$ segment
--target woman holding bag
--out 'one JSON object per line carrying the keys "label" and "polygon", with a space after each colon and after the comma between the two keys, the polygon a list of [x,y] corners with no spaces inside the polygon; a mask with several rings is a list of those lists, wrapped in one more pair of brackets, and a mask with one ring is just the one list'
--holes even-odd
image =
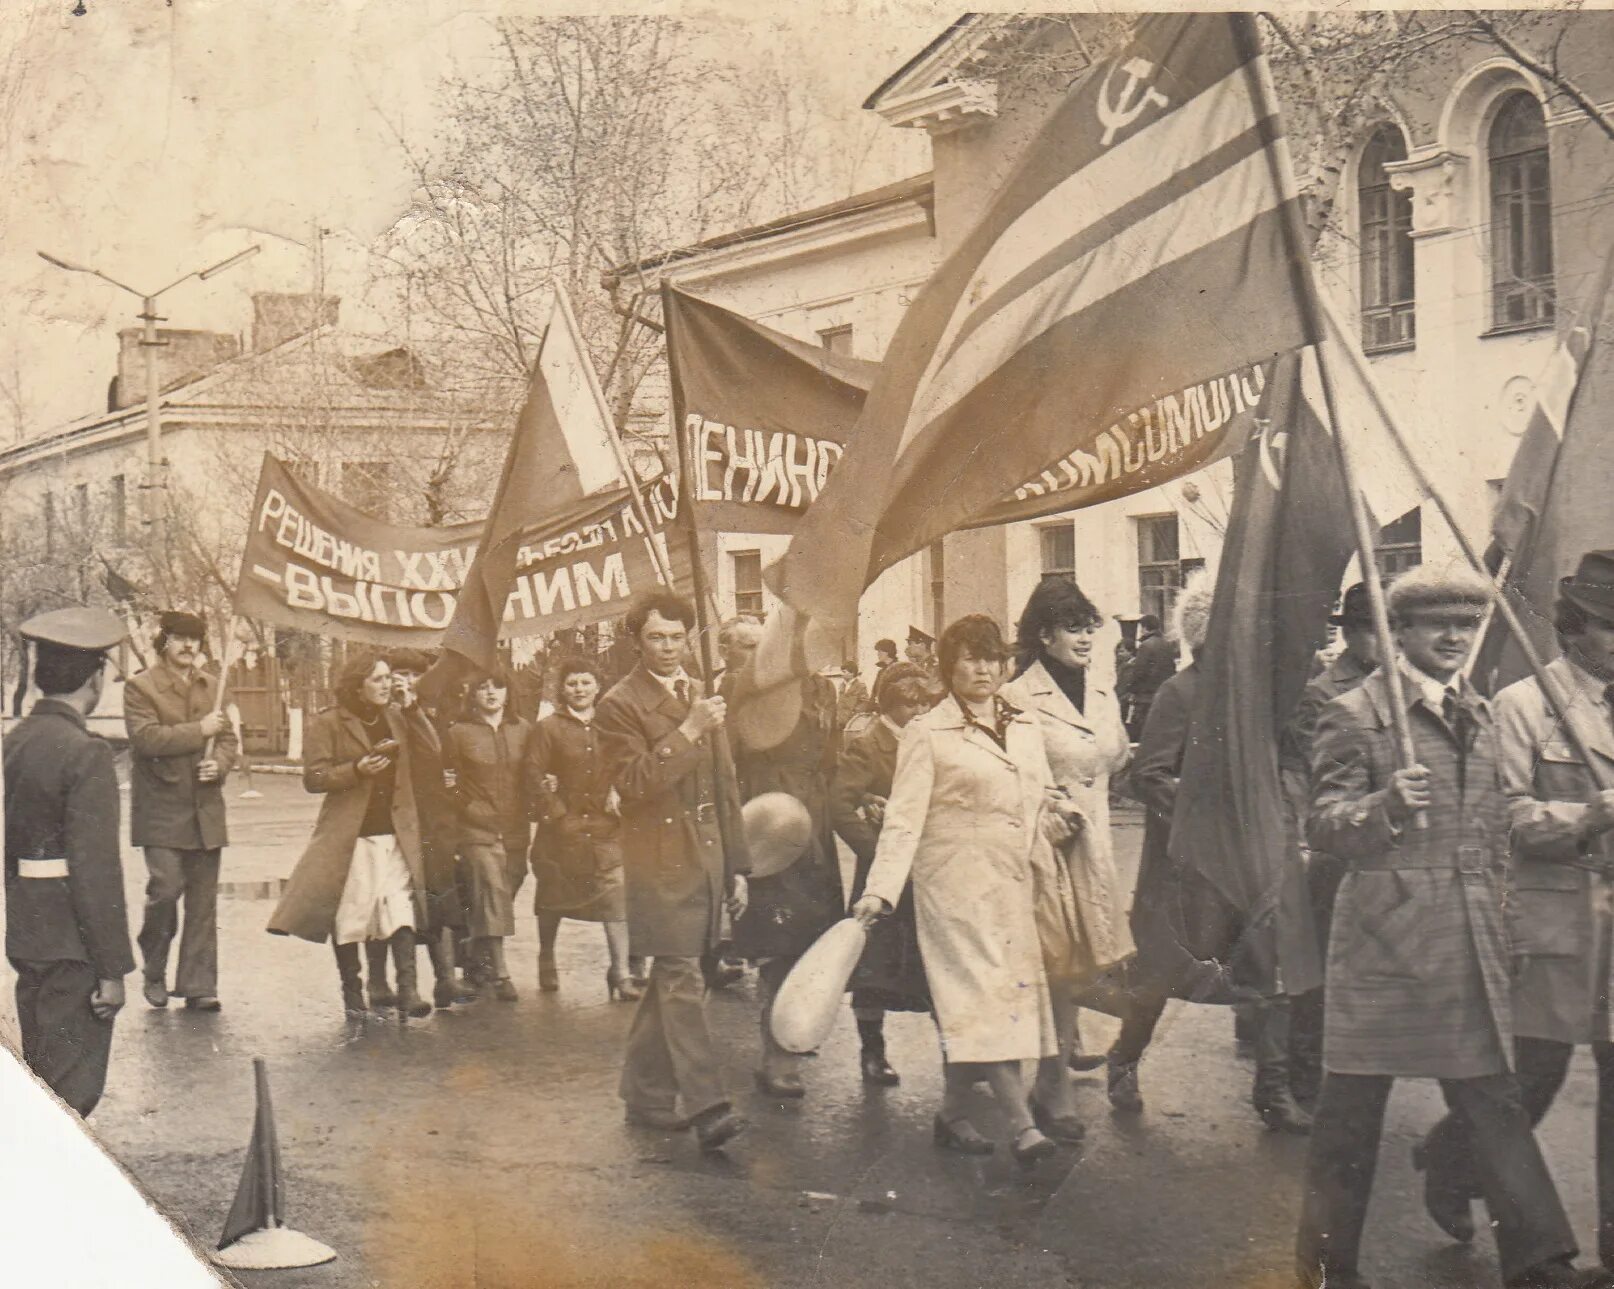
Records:
{"label": "woman holding bag", "polygon": [[872,867],[852,913],[867,925],[896,907],[911,876],[917,929],[946,1059],[944,1103],[933,1124],[936,1145],[970,1154],[990,1154],[994,1146],[967,1119],[972,1083],[985,1078],[1010,1123],[1014,1158],[1027,1166],[1055,1151],[1054,1143],[1035,1124],[1020,1072],[1020,1061],[1057,1056],[1058,1047],[1038,925],[1038,889],[1055,880],[1052,850],[1038,842],[1039,829],[1049,828],[1050,840],[1062,842],[1070,835],[1061,813],[1049,811],[1048,763],[1039,725],[999,696],[1009,650],[994,619],[971,614],[948,626],[939,644],[940,673],[949,690],[935,708],[911,721],[899,745],[897,767]]}
{"label": "woman holding bag", "polygon": [[426,926],[421,846],[403,716],[390,703],[392,682],[386,661],[369,654],[346,664],[336,684],[337,705],[320,713],[306,734],[304,789],[324,796],[311,841],[298,863],[268,925],[272,933],[334,943],[344,1008],[351,1018],[365,1015],[359,945],[390,942],[396,965],[399,1018],[426,1016],[432,1009],[417,992],[414,928]]}

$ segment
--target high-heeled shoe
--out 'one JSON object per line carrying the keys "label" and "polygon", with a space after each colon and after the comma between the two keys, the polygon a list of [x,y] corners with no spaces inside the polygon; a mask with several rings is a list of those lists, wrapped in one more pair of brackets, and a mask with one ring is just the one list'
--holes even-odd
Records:
{"label": "high-heeled shoe", "polygon": [[613,970],[607,970],[606,979],[609,1001],[635,1002],[641,1000],[642,994],[629,974],[619,974]]}
{"label": "high-heeled shoe", "polygon": [[937,1147],[971,1155],[981,1156],[993,1154],[996,1149],[994,1143],[982,1136],[967,1119],[960,1119],[949,1122],[939,1112],[933,1119],[933,1141]]}
{"label": "high-heeled shoe", "polygon": [[1057,1149],[1054,1143],[1036,1127],[1028,1127],[1020,1131],[1016,1136],[1011,1146],[1011,1152],[1017,1163],[1024,1167],[1028,1167],[1055,1154]]}
{"label": "high-heeled shoe", "polygon": [[558,969],[554,961],[540,958],[538,965],[539,987],[541,992],[557,992],[560,987]]}

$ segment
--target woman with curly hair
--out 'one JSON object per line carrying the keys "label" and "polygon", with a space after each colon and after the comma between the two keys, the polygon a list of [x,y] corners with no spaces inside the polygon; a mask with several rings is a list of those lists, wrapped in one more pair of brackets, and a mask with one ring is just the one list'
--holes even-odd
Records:
{"label": "woman with curly hair", "polygon": [[1056,1149],[1034,1121],[1019,1064],[1057,1055],[1058,1049],[1038,921],[1039,891],[1055,880],[1051,850],[1039,841],[1039,831],[1062,843],[1069,833],[1062,814],[1050,810],[1048,762],[1039,725],[998,695],[1010,651],[996,622],[986,615],[969,615],[948,626],[939,643],[939,672],[948,692],[932,710],[912,719],[900,742],[896,771],[872,867],[852,913],[867,924],[895,910],[911,877],[917,932],[946,1060],[944,1100],[932,1126],[936,1145],[970,1154],[989,1154],[994,1146],[968,1120],[970,1088],[984,1078],[1009,1121],[1015,1160],[1030,1165]]}

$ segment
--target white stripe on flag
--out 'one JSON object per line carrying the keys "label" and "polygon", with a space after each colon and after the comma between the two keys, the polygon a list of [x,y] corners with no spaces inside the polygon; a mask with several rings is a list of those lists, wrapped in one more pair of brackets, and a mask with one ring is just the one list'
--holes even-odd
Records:
{"label": "white stripe on flag", "polygon": [[571,458],[577,468],[579,487],[587,495],[623,482],[611,440],[611,430],[582,365],[591,361],[570,324],[570,315],[556,299],[537,363]]}
{"label": "white stripe on flag", "polygon": [[932,367],[942,362],[958,332],[984,303],[1021,272],[1218,148],[1228,144],[1250,129],[1257,119],[1248,70],[1241,66],[1180,108],[1150,122],[1113,149],[1100,154],[1023,211],[987,251],[963,292],[933,354]]}
{"label": "white stripe on flag", "polygon": [[1023,347],[1051,328],[1118,291],[1236,231],[1283,202],[1273,183],[1269,160],[1264,149],[1249,156],[1055,272],[1007,304],[961,343],[939,371],[917,388],[898,451],[905,450],[919,432],[985,381]]}
{"label": "white stripe on flag", "polygon": [[1542,375],[1538,395],[1539,406],[1558,439],[1562,440],[1570,402],[1577,384],[1579,372],[1579,359],[1570,341],[1580,339],[1579,349],[1584,350],[1587,334],[1584,328],[1576,328],[1564,341],[1557,345]]}

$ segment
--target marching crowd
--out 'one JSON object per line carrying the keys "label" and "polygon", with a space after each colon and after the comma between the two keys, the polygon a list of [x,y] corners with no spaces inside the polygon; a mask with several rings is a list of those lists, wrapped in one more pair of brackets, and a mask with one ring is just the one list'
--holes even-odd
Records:
{"label": "marching crowd", "polygon": [[[1533,1130],[1562,1084],[1573,1047],[1589,1042],[1598,1063],[1599,1260],[1614,1270],[1614,794],[1579,749],[1614,764],[1614,552],[1588,552],[1561,585],[1555,620],[1562,654],[1542,680],[1523,679],[1487,701],[1466,677],[1490,592],[1475,573],[1420,566],[1387,586],[1395,655],[1381,658],[1365,585],[1349,588],[1335,617],[1344,647],[1319,665],[1280,743],[1280,783],[1292,840],[1266,915],[1249,920],[1170,841],[1175,797],[1201,678],[1198,666],[1212,595],[1203,577],[1182,592],[1171,637],[1148,621],[1110,688],[1091,665],[1101,614],[1069,577],[1045,577],[1022,610],[1011,642],[995,619],[970,614],[932,639],[915,628],[905,662],[882,640],[873,690],[809,675],[781,709],[795,724],[763,738],[744,687],[762,626],[744,618],[723,625],[717,675],[697,674],[693,606],[668,593],[636,602],[624,625],[638,664],[609,689],[592,660],[556,664],[554,709],[529,722],[510,710],[511,677],[493,669],[423,694],[432,657],[409,650],[352,660],[306,734],[303,785],[323,797],[315,829],[270,919],[270,931],[333,944],[342,1005],[352,1017],[517,1000],[503,950],[526,874],[534,875],[540,990],[558,989],[555,940],[566,918],[603,925],[609,997],[635,1004],[618,1089],[629,1122],[721,1148],[747,1126],[732,1105],[706,1011],[708,993],[754,963],[761,1011],[755,1082],[772,1099],[806,1096],[798,1058],[775,1041],[770,1013],[793,964],[849,911],[869,933],[849,986],[866,1082],[897,1084],[883,1041],[888,1012],[928,1013],[938,1031],[944,1090],[932,1124],[937,1147],[976,1156],[998,1148],[975,1120],[981,1084],[1007,1124],[1009,1153],[1027,1167],[1084,1138],[1069,1071],[1103,1065],[1116,1112],[1144,1109],[1140,1064],[1168,999],[1233,1006],[1256,1057],[1252,1105],[1270,1129],[1311,1135],[1296,1258],[1301,1284],[1361,1287],[1358,1260],[1387,1098],[1395,1077],[1438,1079],[1450,1111],[1415,1151],[1430,1218],[1454,1241],[1474,1238],[1473,1199],[1484,1199],[1509,1287],[1609,1283],[1573,1265],[1578,1250]],[[81,1115],[99,1100],[131,950],[123,905],[113,753],[84,727],[123,624],[100,611],[71,608],[26,623],[40,700],[4,741],[8,938],[27,1062]],[[206,631],[191,614],[163,615],[155,665],[127,684],[132,843],[144,849],[150,879],[138,943],[145,1002],[170,1003],[169,946],[180,939],[171,992],[197,1011],[218,1010],[215,900],[225,830],[222,785],[238,753],[216,680],[197,664]],[[1108,816],[1115,791],[1146,807],[1145,840],[1135,888],[1119,878]],[[1118,1015],[1120,1035],[1103,1057],[1080,1049],[1082,1008]],[[429,1003],[416,982],[420,944],[435,974]],[[837,841],[854,856],[852,888],[843,892]],[[1411,729],[1411,753],[1397,745],[1397,703]]]}

